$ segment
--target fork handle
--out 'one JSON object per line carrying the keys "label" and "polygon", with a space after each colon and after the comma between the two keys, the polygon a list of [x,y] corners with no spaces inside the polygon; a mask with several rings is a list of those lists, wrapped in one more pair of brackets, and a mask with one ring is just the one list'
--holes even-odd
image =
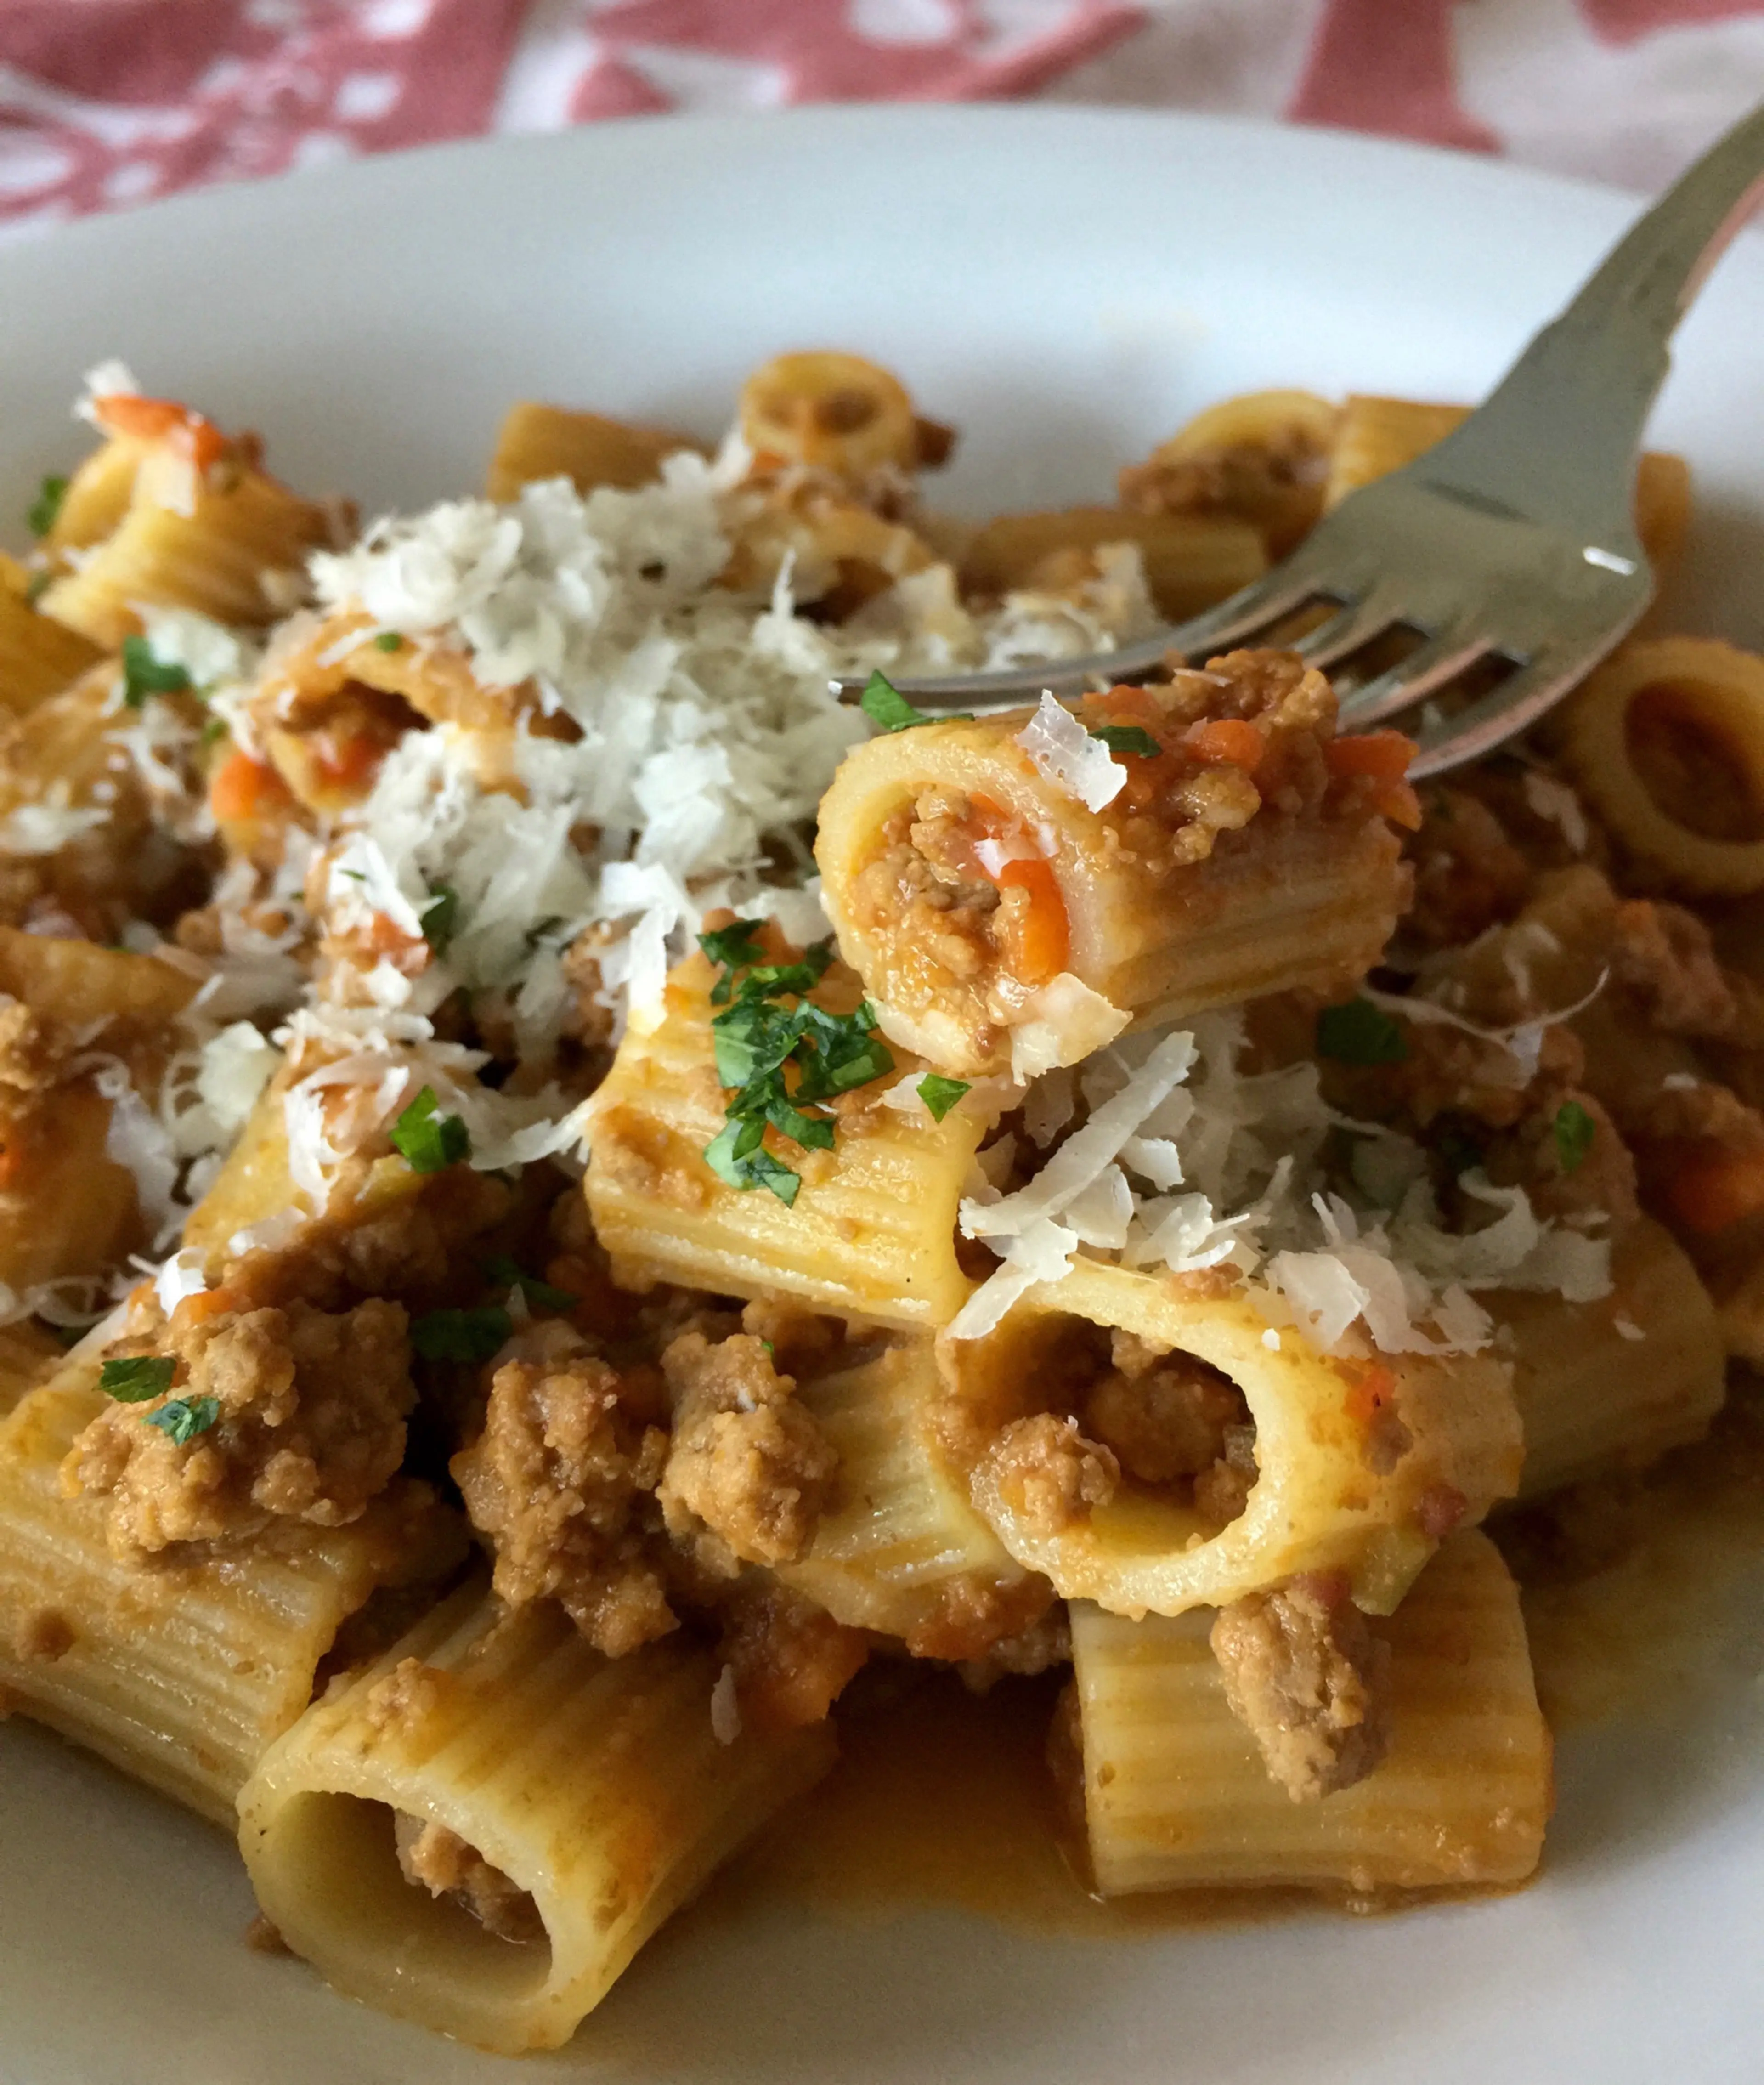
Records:
{"label": "fork handle", "polygon": [[1642,554],[1633,535],[1613,543],[1613,516],[1628,513],[1635,465],[1647,418],[1669,367],[1671,335],[1715,264],[1764,194],[1764,104],[1719,138],[1627,233],[1564,311],[1531,342],[1473,419],[1408,468],[1434,486],[1482,506],[1572,529],[1639,562]]}

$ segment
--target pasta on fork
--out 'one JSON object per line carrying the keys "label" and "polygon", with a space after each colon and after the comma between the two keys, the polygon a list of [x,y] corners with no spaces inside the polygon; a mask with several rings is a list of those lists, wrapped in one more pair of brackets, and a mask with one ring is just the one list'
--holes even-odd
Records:
{"label": "pasta on fork", "polygon": [[[1751,710],[1764,662],[1711,639],[1647,634],[1617,654],[1533,741],[1418,791],[1398,733],[1344,734],[1330,682],[1278,647],[1167,662],[1150,681],[979,720],[919,717],[893,679],[1107,650],[1252,580],[1342,496],[1456,425],[1457,408],[1284,389],[1217,402],[1122,473],[1117,503],[965,520],[927,490],[956,440],[893,371],[820,349],[754,371],[722,441],[546,401],[517,402],[497,437],[486,493],[375,522],[269,474],[260,444],[104,365],[81,404],[100,444],[39,495],[28,554],[0,563],[0,1702],[235,1834],[266,1921],[339,1991],[502,2053],[566,2042],[664,1920],[839,1765],[839,1737],[901,1701],[1008,1688],[1040,1715],[1085,1885],[1100,1894],[1295,1886],[1360,1905],[1526,1881],[1543,1852],[1552,1762],[1516,1571],[1723,1424],[1733,1368],[1764,1358],[1764,775]],[[1638,517],[1656,561],[1676,551],[1690,495],[1677,459],[1649,457]]]}

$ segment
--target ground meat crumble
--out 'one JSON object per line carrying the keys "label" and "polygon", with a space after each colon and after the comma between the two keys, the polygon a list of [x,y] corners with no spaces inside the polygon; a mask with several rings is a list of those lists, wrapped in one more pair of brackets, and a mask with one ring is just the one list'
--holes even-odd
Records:
{"label": "ground meat crumble", "polygon": [[490,1539],[494,1555],[494,1590],[513,1607],[555,1597],[588,1641],[608,1655],[620,1657],[676,1625],[650,1549],[654,1516],[650,1504],[668,1454],[667,1433],[634,1417],[621,1403],[621,1378],[607,1362],[583,1352],[541,1364],[511,1360],[494,1377],[481,1436],[451,1463],[473,1526]]}
{"label": "ground meat crumble", "polygon": [[395,1813],[395,1842],[400,1868],[410,1884],[427,1888],[432,1896],[450,1897],[496,1937],[518,1944],[533,1944],[545,1938],[545,1928],[533,1898],[447,1826],[401,1811]]}
{"label": "ground meat crumble", "polygon": [[1120,1483],[1120,1464],[1109,1449],[1085,1437],[1075,1418],[1041,1412],[1005,1425],[983,1457],[977,1475],[1037,1536],[1054,1539],[1088,1519],[1092,1510],[1111,1501]]}
{"label": "ground meat crumble", "polygon": [[794,1378],[778,1373],[764,1340],[739,1333],[713,1346],[699,1331],[689,1331],[672,1340],[661,1357],[673,1404],[672,1438],[659,1493],[671,1535],[694,1547],[701,1561],[732,1576],[738,1561],[770,1565],[795,1561],[808,1545],[835,1473],[837,1457],[811,1414],[795,1400]]}
{"label": "ground meat crumble", "polygon": [[1295,1578],[1282,1590],[1253,1594],[1219,1610],[1210,1637],[1232,1710],[1253,1735],[1270,1773],[1295,1801],[1316,1800],[1360,1781],[1381,1763],[1388,1741],[1386,1693],[1390,1655],[1388,1645],[1372,1635],[1338,1574],[1311,1573]]}
{"label": "ground meat crumble", "polygon": [[[219,1408],[214,1425],[180,1446],[146,1420],[168,1399],[107,1408],[78,1437],[63,1466],[65,1488],[106,1497],[108,1540],[118,1557],[134,1561],[181,1542],[232,1540],[257,1534],[280,1518],[332,1527],[356,1520],[398,1471],[405,1449],[405,1417],[413,1403],[405,1309],[383,1299],[371,1299],[337,1314],[303,1304],[198,1315],[187,1302],[173,1315],[155,1349],[177,1364],[169,1396],[189,1401],[213,1396]],[[131,1340],[124,1348],[139,1353],[143,1343]]]}

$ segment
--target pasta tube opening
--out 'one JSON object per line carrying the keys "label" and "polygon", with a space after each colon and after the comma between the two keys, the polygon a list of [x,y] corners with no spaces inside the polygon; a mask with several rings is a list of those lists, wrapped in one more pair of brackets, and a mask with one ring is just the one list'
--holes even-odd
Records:
{"label": "pasta tube opening", "polygon": [[643,1943],[760,1825],[831,1765],[836,1741],[825,1722],[782,1732],[748,1728],[717,1709],[715,1656],[676,1636],[615,1659],[594,1650],[549,1602],[511,1612],[475,1580],[432,1612],[380,1658],[316,1704],[266,1756],[240,1798],[240,1846],[262,1909],[291,1947],[343,1991],[499,2053],[559,2046],[604,1994]]}
{"label": "pasta tube opening", "polygon": [[1392,1609],[1444,1536],[1516,1488],[1521,1444],[1507,1366],[1492,1357],[1329,1357],[1291,1327],[1274,1331],[1244,1296],[1082,1260],[1060,1284],[1042,1285],[988,1339],[946,1350],[957,1404],[969,1417],[974,1499],[1012,1557],[1049,1578],[1058,1592],[1130,1616],[1223,1604],[1304,1572],[1344,1571],[1355,1603],[1374,1613]]}
{"label": "pasta tube opening", "polygon": [[1764,659],[1714,639],[1673,638],[1630,643],[1593,673],[1568,710],[1563,745],[1567,763],[1602,820],[1626,851],[1677,888],[1692,893],[1741,894],[1764,886]]}

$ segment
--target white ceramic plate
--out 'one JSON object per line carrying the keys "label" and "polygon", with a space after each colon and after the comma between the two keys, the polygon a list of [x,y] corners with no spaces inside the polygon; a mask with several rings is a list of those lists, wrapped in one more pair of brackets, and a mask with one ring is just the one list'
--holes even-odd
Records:
{"label": "white ceramic plate", "polygon": [[[1626,198],[1476,161],[1318,133],[1077,110],[825,111],[747,123],[651,123],[429,153],[203,196],[0,252],[0,515],[21,515],[36,478],[78,453],[66,406],[86,366],[120,353],[146,383],[265,431],[273,456],[301,486],[346,487],[373,508],[476,486],[499,411],[517,395],[550,397],[715,429],[744,370],[782,347],[845,344],[897,366],[926,408],[965,429],[949,503],[986,507],[1105,497],[1115,469],[1215,396],[1272,383],[1474,397],[1579,279],[1631,212]],[[664,1938],[567,2050],[533,2074],[659,2085],[1334,2085],[1756,2083],[1764,2074],[1764,1988],[1756,1951],[1764,1903],[1764,1607],[1755,1584],[1709,1653],[1664,1659],[1658,1715],[1565,1741],[1546,1877],[1525,1894],[1363,1922],[1321,1915],[1103,1944],[1028,1938],[948,1913],[858,1927],[778,1909]],[[0,2078],[8,2085],[482,2085],[510,2069],[331,1997],[303,1969],[245,1951],[248,1890],[221,1838],[15,1720],[0,1730]],[[1764,248],[1742,241],[1687,325],[1657,435],[1691,456],[1701,490],[1686,626],[1763,639]]]}

